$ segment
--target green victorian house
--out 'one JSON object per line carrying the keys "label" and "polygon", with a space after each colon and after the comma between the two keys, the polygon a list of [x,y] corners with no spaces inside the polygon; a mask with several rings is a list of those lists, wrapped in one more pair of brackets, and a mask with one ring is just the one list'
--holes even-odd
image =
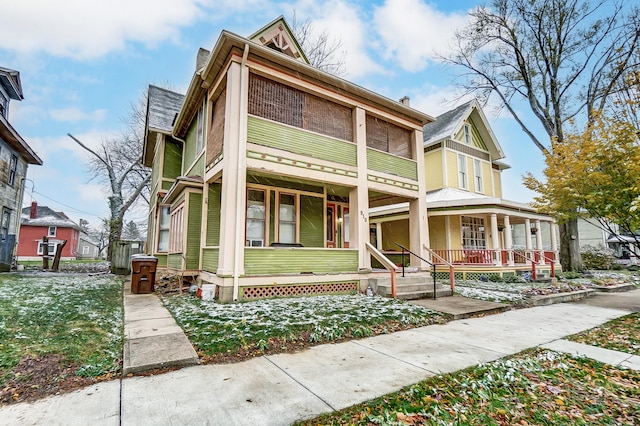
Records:
{"label": "green victorian house", "polygon": [[[407,248],[418,254],[429,244],[422,128],[434,118],[409,107],[407,102],[394,101],[311,66],[282,16],[247,38],[223,30],[211,53],[201,48],[187,93],[183,95],[153,86],[149,88],[143,163],[152,168],[152,197],[150,205],[148,235],[149,251],[159,259],[159,266],[179,275],[196,277],[199,283],[215,285],[217,299],[226,302],[278,296],[363,291],[374,278],[389,275],[388,271],[372,268],[372,256],[393,272],[396,267],[371,242],[370,209],[405,203],[408,222],[405,231]],[[412,256],[411,264],[417,272],[429,269],[425,261]]]}

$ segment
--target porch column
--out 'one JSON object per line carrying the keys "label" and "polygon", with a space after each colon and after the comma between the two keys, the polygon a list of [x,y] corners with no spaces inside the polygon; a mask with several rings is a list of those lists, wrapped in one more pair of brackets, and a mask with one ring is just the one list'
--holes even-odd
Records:
{"label": "porch column", "polygon": [[510,216],[505,215],[503,220],[504,222],[505,249],[507,252],[507,264],[513,267],[514,263],[512,244],[513,246],[510,220]]}
{"label": "porch column", "polygon": [[380,249],[381,251],[383,246],[382,227],[382,222],[378,222],[374,225],[376,225],[376,248]]}
{"label": "porch column", "polygon": [[[425,259],[423,246],[429,247],[429,236],[426,197],[426,176],[424,172],[424,147],[423,134],[422,130],[413,130],[413,140],[415,157],[418,174],[418,193],[417,198],[410,201],[409,210],[409,226],[410,250],[424,258]],[[418,268],[421,270],[428,270],[430,265],[426,262],[414,256],[410,256],[410,265]]]}
{"label": "porch column", "polygon": [[237,287],[235,283],[237,277],[244,274],[244,238],[246,199],[246,125],[247,104],[246,99],[248,88],[248,70],[236,62],[232,62],[227,73],[226,119],[224,125],[224,161],[221,187],[221,205],[226,207],[221,209],[220,226],[220,248],[217,275],[223,277],[234,277],[233,300],[237,300]]}
{"label": "porch column", "polygon": [[539,253],[539,256],[540,264],[543,265],[546,263],[544,257],[543,243],[542,239],[541,226],[541,222],[538,218],[534,222],[534,224],[537,230],[536,233],[536,249]]}
{"label": "porch column", "polygon": [[553,221],[549,223],[550,227],[550,231],[551,249],[553,251],[554,255],[554,260],[557,264],[558,260],[558,256],[557,235],[557,224]]}
{"label": "porch column", "polygon": [[502,265],[502,259],[501,259],[499,235],[498,226],[497,214],[493,213],[490,216],[490,220],[492,240],[494,263],[497,267]]}
{"label": "porch column", "polygon": [[531,222],[529,218],[525,218],[525,248],[527,251],[531,251],[533,247],[532,248],[531,227]]}
{"label": "porch column", "polygon": [[350,190],[349,195],[350,229],[350,247],[358,249],[358,267],[360,271],[371,271],[371,257],[367,249],[365,244],[369,239],[369,210],[368,189],[366,139],[366,114],[364,109],[357,107],[355,113],[356,142],[357,154],[358,176],[358,186]]}

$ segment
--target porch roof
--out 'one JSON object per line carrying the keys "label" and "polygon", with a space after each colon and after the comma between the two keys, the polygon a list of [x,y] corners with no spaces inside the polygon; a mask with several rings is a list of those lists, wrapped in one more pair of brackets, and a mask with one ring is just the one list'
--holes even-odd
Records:
{"label": "porch roof", "polygon": [[167,193],[163,198],[162,202],[166,204],[173,202],[177,197],[180,194],[187,188],[193,188],[202,191],[204,184],[203,178],[199,176],[179,176],[170,188]]}

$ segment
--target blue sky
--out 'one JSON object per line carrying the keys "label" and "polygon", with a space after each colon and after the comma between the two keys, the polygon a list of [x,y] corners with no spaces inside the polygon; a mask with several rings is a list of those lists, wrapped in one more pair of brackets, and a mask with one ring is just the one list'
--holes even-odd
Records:
{"label": "blue sky", "polygon": [[[388,0],[384,1],[300,0],[296,1],[244,0],[20,0],[2,4],[3,24],[0,28],[0,66],[20,71],[25,100],[11,102],[9,121],[44,161],[44,165],[29,167],[25,205],[33,201],[67,213],[73,220],[86,219],[95,227],[108,213],[106,196],[99,182],[89,180],[91,174],[86,165],[87,155],[66,134],[70,133],[92,147],[120,133],[125,127],[123,122],[148,85],[157,84],[184,93],[193,74],[198,47],[211,49],[223,29],[246,37],[281,14],[291,23],[294,11],[298,20],[310,19],[315,29],[324,30],[341,41],[346,63],[344,78],[396,100],[406,95],[410,97],[412,107],[435,116],[455,106],[455,70],[444,68],[435,58],[435,51],[446,53],[455,29],[465,25],[468,11],[481,3],[475,0]],[[510,116],[496,115],[490,106],[485,112],[512,168],[503,173],[504,198],[525,203],[535,195],[523,187],[521,177],[527,170],[539,176],[544,165],[542,155]],[[532,117],[529,122],[542,141],[548,139]],[[128,219],[144,220],[145,212],[139,208]]]}

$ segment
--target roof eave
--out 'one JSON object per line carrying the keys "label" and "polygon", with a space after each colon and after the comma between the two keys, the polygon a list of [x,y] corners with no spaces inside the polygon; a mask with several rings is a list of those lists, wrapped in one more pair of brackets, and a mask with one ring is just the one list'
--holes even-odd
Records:
{"label": "roof eave", "polygon": [[33,150],[19,134],[10,124],[3,115],[0,114],[0,137],[10,145],[12,149],[19,153],[27,162],[28,164],[41,165],[44,163]]}

